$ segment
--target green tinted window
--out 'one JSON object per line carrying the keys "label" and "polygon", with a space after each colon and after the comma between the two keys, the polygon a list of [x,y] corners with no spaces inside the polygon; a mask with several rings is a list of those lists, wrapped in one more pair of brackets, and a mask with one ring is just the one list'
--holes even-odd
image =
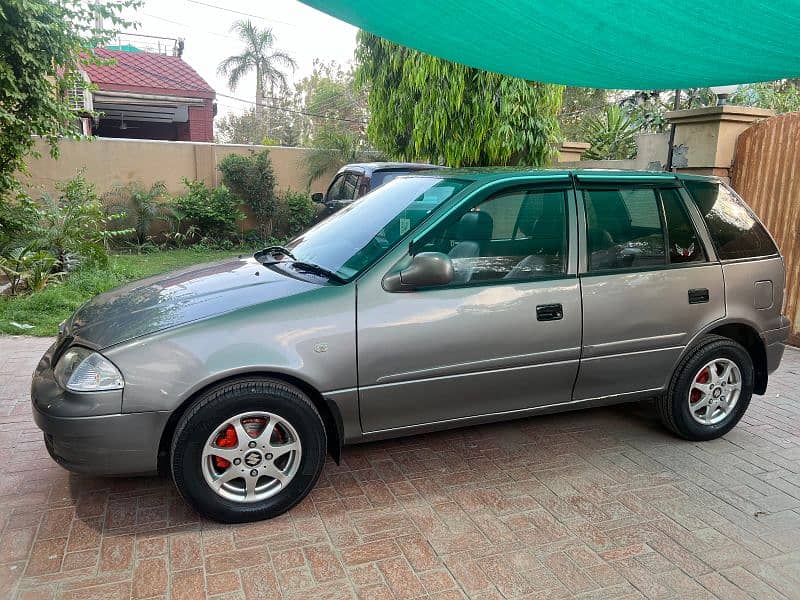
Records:
{"label": "green tinted window", "polygon": [[718,257],[722,260],[767,256],[776,254],[778,250],[767,231],[755,217],[742,200],[726,187],[712,181],[684,180],[685,185],[704,218],[717,251]]}
{"label": "green tinted window", "polygon": [[563,190],[515,189],[494,194],[479,204],[457,212],[428,236],[417,252],[443,252],[452,259],[456,275],[452,285],[474,284],[498,280],[515,281],[566,274],[567,248],[566,209],[566,194]]}
{"label": "green tinted window", "polygon": [[661,224],[660,208],[655,188],[627,188],[583,190],[587,222],[588,266],[590,271],[594,271],[661,266],[666,265],[666,256],[664,234]]}

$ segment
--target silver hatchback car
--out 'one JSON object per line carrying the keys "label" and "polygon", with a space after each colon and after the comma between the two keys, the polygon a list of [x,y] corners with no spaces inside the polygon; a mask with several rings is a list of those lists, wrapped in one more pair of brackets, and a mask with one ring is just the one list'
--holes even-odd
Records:
{"label": "silver hatchback car", "polygon": [[274,517],[298,503],[314,486],[329,452],[337,461],[342,445],[551,412],[652,398],[666,427],[684,439],[708,441],[732,429],[781,361],[790,326],[782,311],[785,266],[774,241],[740,197],[717,179],[661,173],[594,171],[494,171],[440,171],[401,177],[360,199],[285,246],[267,248],[250,257],[205,265],[137,282],[94,298],[75,313],[37,367],[32,384],[33,414],[53,458],[70,470],[95,474],[141,474],[169,470],[181,494],[203,515],[229,523]]}

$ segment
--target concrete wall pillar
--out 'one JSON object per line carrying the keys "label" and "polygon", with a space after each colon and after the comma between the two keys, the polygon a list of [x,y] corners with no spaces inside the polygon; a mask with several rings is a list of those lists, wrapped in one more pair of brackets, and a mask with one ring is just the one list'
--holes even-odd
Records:
{"label": "concrete wall pillar", "polygon": [[216,187],[218,183],[218,176],[216,166],[216,161],[215,148],[213,144],[196,144],[194,147],[195,171],[195,179],[202,181],[209,187]]}
{"label": "concrete wall pillar", "polygon": [[754,124],[775,114],[773,110],[729,105],[718,106],[672,111],[666,114],[667,119],[676,125],[672,166],[674,171],[718,176],[729,182],[731,168],[734,158],[736,140],[741,133]]}
{"label": "concrete wall pillar", "polygon": [[559,144],[557,160],[558,163],[579,161],[581,159],[581,155],[588,150],[591,146],[589,143],[565,141]]}

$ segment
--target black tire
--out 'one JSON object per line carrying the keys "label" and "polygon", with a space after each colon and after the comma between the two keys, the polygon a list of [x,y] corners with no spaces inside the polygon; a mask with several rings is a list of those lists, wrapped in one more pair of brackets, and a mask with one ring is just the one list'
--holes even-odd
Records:
{"label": "black tire", "polygon": [[[172,439],[170,458],[172,477],[179,492],[200,514],[217,521],[227,523],[240,523],[272,518],[285,512],[302,500],[311,490],[319,478],[326,456],[326,434],[322,418],[314,405],[302,391],[282,381],[264,377],[248,377],[223,383],[202,393],[180,419]],[[249,411],[265,411],[277,415],[291,423],[299,436],[302,448],[298,471],[283,489],[273,496],[257,502],[244,503],[224,498],[213,491],[204,478],[201,465],[203,448],[210,435],[227,419]]]}
{"label": "black tire", "polygon": [[[728,338],[714,335],[707,335],[682,358],[672,376],[667,392],[656,401],[661,419],[665,426],[680,437],[693,441],[704,441],[718,438],[729,432],[739,421],[746,411],[752,396],[754,381],[754,370],[752,360],[746,349],[738,343]],[[734,362],[739,368],[742,378],[742,388],[737,402],[729,414],[722,420],[714,424],[703,424],[696,421],[691,415],[689,404],[690,387],[694,378],[703,366],[716,358],[723,358]]]}

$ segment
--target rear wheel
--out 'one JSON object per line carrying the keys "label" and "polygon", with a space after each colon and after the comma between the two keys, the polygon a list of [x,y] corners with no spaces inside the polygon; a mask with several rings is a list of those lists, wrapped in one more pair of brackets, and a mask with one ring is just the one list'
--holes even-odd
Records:
{"label": "rear wheel", "polygon": [[719,336],[706,336],[680,362],[672,377],[667,393],[658,400],[659,413],[664,424],[675,433],[686,439],[698,441],[714,439],[724,435],[736,425],[746,411],[752,395],[754,376],[752,360],[746,349],[731,339]]}
{"label": "rear wheel", "polygon": [[277,380],[258,377],[228,382],[203,393],[180,420],[173,438],[171,450],[171,464],[173,479],[182,496],[202,514],[216,520],[229,523],[250,521],[274,517],[289,509],[309,493],[319,476],[325,460],[326,438],[322,419],[311,401],[300,390]]}

